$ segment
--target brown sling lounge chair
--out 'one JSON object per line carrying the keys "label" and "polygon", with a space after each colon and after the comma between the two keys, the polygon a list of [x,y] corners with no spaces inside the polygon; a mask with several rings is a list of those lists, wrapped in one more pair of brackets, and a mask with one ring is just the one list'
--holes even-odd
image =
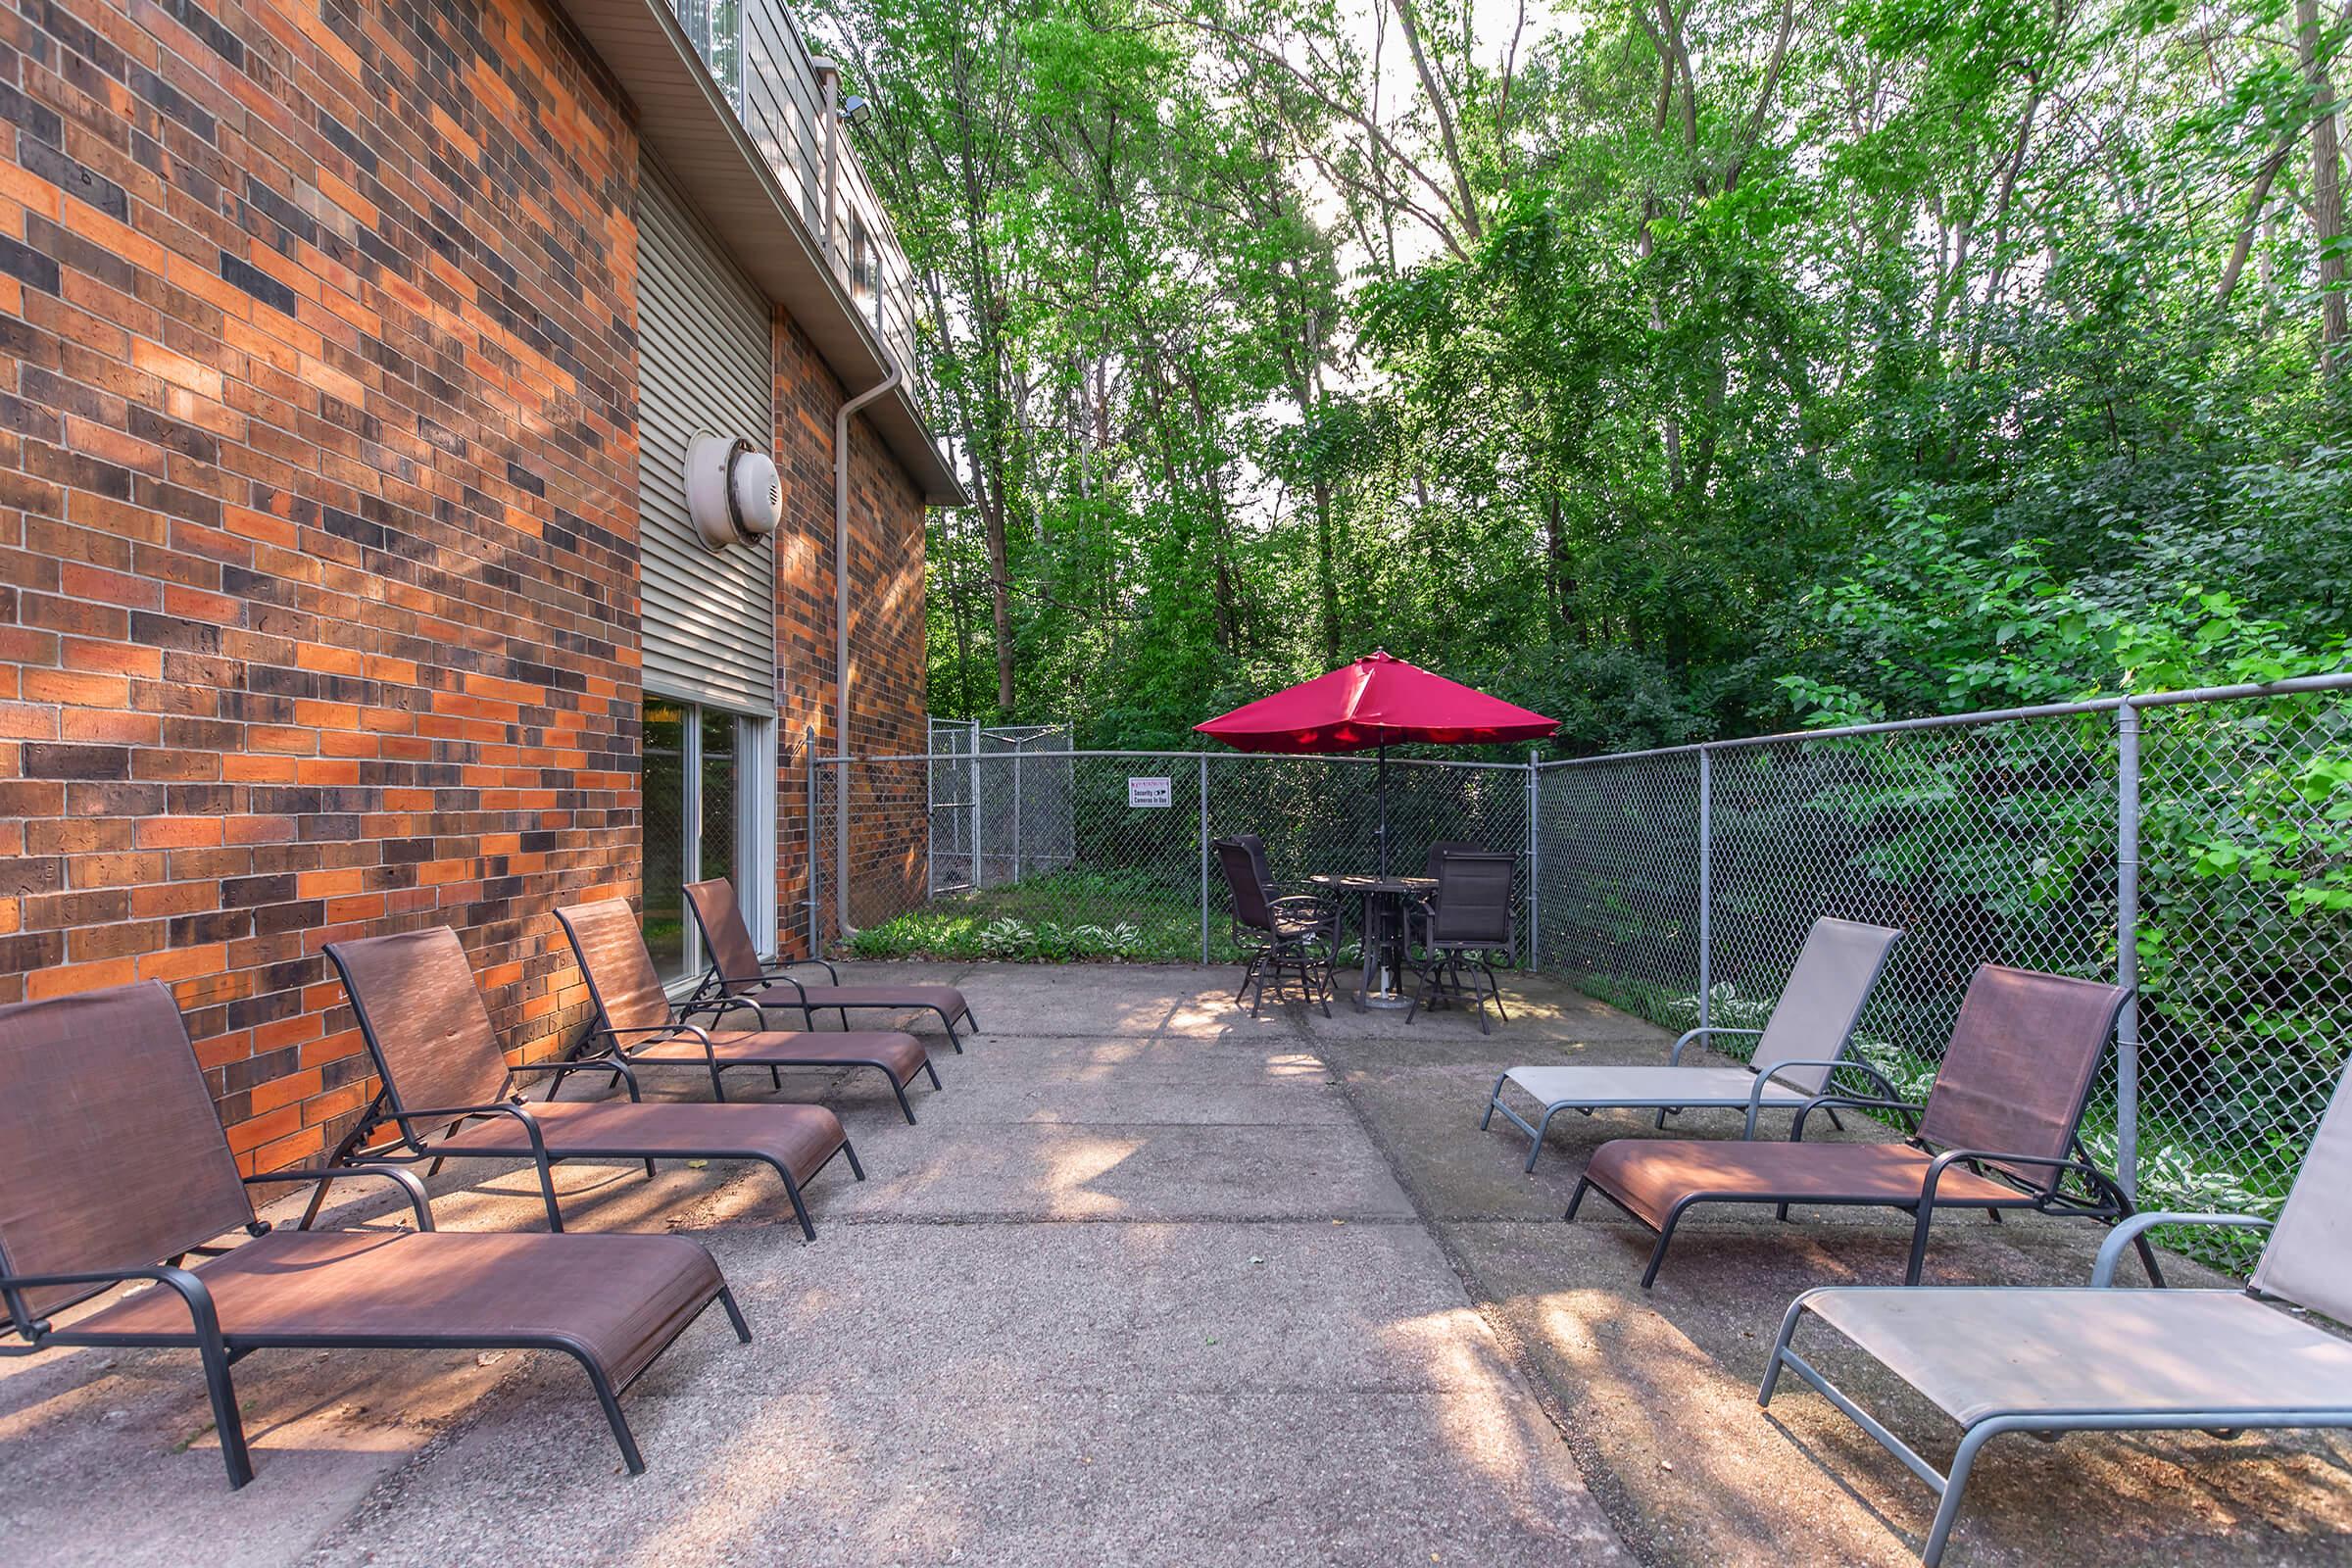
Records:
{"label": "brown sling lounge chair", "polygon": [[[2121,1190],[2089,1161],[2077,1137],[2078,1120],[2127,991],[2116,986],[1985,964],[1975,971],[1926,1105],[1829,1094],[1817,1096],[1798,1111],[1789,1143],[1612,1140],[1594,1152],[1565,1216],[1572,1221],[1588,1191],[1595,1190],[1658,1236],[1642,1284],[1652,1285],[1681,1216],[1699,1202],[1774,1203],[1784,1219],[1790,1204],[1886,1206],[1916,1216],[1905,1283],[1917,1284],[1924,1265],[1930,1223],[1936,1208],[2019,1209],[2115,1219],[2132,1212]],[[1807,1114],[1828,1107],[1876,1108],[1913,1122],[1906,1141],[1870,1144],[1802,1143]],[[2153,1277],[2158,1265],[2143,1241],[2140,1254]],[[2081,1182],[2080,1194],[2064,1187],[2069,1176]]]}
{"label": "brown sling lounge chair", "polygon": [[[1916,1289],[1831,1287],[1799,1295],[1786,1315],[1758,1399],[1768,1405],[1785,1367],[1818,1390],[1936,1492],[1940,1499],[1922,1551],[1929,1568],[1941,1558],[1973,1465],[1984,1443],[2006,1432],[2204,1430],[2225,1436],[2251,1429],[2352,1428],[2352,1342],[2263,1303],[2266,1295],[2352,1326],[2352,1272],[2344,1243],[2352,1234],[2352,1087],[2339,1085],[2275,1226],[2247,1215],[2144,1213],[2126,1220],[2105,1240],[2088,1288],[1940,1287]],[[1790,1347],[1802,1318],[1816,1317],[1911,1385],[1964,1428],[1948,1475],[1939,1473]],[[2123,1250],[2154,1226],[2194,1223],[2272,1230],[2247,1290],[2111,1290]]]}
{"label": "brown sling lounge chair", "polygon": [[904,1032],[728,1031],[692,1022],[697,1014],[708,1014],[712,1025],[733,1011],[748,1011],[755,1025],[761,1020],[758,1005],[747,998],[706,997],[673,1005],[667,997],[627,902],[612,900],[557,910],[599,1012],[597,1026],[580,1048],[581,1054],[564,1065],[568,1069],[593,1068],[602,1061],[628,1067],[695,1068],[708,1073],[715,1099],[725,1101],[724,1073],[740,1069],[764,1069],[780,1087],[780,1068],[872,1068],[887,1077],[907,1123],[916,1121],[905,1090],[919,1072],[928,1075],[935,1091],[941,1083],[920,1042]]}
{"label": "brown sling lounge chair", "polygon": [[[818,1011],[834,1010],[846,1031],[851,1010],[930,1011],[938,1015],[956,1053],[963,1052],[955,1022],[959,1016],[976,1032],[977,1023],[961,991],[946,985],[842,986],[835,966],[821,957],[764,966],[728,880],[722,878],[688,884],[684,891],[711,964],[694,998],[744,997],[762,1009],[794,1009],[810,1028]],[[790,969],[811,965],[825,970],[830,984],[805,984],[791,976]]]}
{"label": "brown sling lounge chair", "polygon": [[[551,1231],[564,1230],[551,1171],[557,1161],[642,1162],[651,1177],[657,1158],[762,1161],[777,1171],[806,1239],[815,1236],[801,1188],[839,1152],[860,1181],[864,1176],[838,1117],[824,1107],[791,1104],[642,1103],[630,1070],[616,1061],[587,1064],[612,1070],[629,1088],[629,1102],[524,1102],[515,1085],[516,1071],[565,1071],[563,1062],[509,1067],[456,932],[444,927],[327,945],[382,1084],[377,1095],[329,1159],[330,1166],[355,1158],[381,1163],[455,1158],[526,1159],[534,1166]],[[322,1179],[310,1206],[314,1216],[329,1185]]]}
{"label": "brown sling lounge chair", "polygon": [[[570,1355],[583,1366],[631,1473],[645,1468],[616,1397],[713,1299],[722,1303],[742,1342],[751,1335],[708,1250],[680,1237],[440,1234],[415,1173],[387,1166],[281,1171],[241,1179],[170,991],[148,983],[0,1008],[0,1304],[24,1345],[0,1352],[25,1355],[51,1347],[193,1348],[200,1355],[230,1486],[243,1487],[254,1475],[229,1369],[259,1348],[545,1349]],[[327,1175],[386,1178],[404,1193],[416,1219],[416,1232],[277,1230],[257,1219],[246,1187]],[[51,1315],[130,1280],[155,1283],[61,1327]],[[249,1239],[218,1251],[207,1244],[241,1230]]]}

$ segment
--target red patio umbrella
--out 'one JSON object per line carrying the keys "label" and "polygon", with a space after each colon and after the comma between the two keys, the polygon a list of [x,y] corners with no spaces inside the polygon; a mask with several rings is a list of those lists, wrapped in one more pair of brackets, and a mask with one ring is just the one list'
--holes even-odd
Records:
{"label": "red patio umbrella", "polygon": [[1490,744],[1547,737],[1556,730],[1557,721],[1432,673],[1377,650],[1373,655],[1194,726],[1241,751],[1302,754],[1377,750],[1380,755],[1379,870],[1385,876],[1389,869],[1386,748],[1398,743]]}

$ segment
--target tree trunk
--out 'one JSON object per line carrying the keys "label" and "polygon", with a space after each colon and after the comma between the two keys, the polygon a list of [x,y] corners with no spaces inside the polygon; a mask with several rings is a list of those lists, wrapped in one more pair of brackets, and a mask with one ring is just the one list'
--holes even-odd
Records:
{"label": "tree trunk", "polygon": [[2343,248],[2343,204],[2334,90],[2319,53],[2322,22],[2318,0],[2296,0],[2298,57],[2316,109],[2311,129],[2311,211],[2319,252],[2319,280],[2322,314],[2322,365],[2329,377],[2342,373],[2347,334],[2346,264]]}
{"label": "tree trunk", "polygon": [[1482,232],[1474,191],[1464,164],[1451,108],[1425,51],[1410,0],[1392,0],[1422,86],[1438,123],[1443,149],[1456,191],[1458,217],[1465,233],[1475,240]]}
{"label": "tree trunk", "polygon": [[1001,717],[1008,719],[1015,715],[1014,652],[1009,611],[1009,575],[1004,515],[1001,493],[988,482],[974,444],[966,448],[975,501],[981,513],[990,581],[994,650],[997,668],[997,704]]}
{"label": "tree trunk", "polygon": [[2290,143],[2281,146],[2261,168],[2247,201],[2246,216],[2216,290],[2215,303],[2217,308],[2227,306],[2248,258],[2274,183],[2292,150]]}

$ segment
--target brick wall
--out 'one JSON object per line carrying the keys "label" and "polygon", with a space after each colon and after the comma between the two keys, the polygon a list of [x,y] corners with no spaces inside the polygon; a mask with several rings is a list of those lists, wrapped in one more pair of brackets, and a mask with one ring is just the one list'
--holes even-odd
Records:
{"label": "brick wall", "polygon": [[[87,0],[0,16],[0,1001],[151,977],[172,983],[248,1169],[310,1156],[347,1125],[368,1090],[360,1044],[320,949],[335,938],[435,923],[463,932],[508,1045],[542,1055],[569,1037],[586,1002],[549,910],[589,891],[636,891],[638,681],[632,257],[636,139],[603,72],[540,0],[441,0],[420,7],[286,0]],[[877,562],[909,537],[919,584],[920,508],[866,436],[859,463]],[[778,363],[791,408],[824,406],[813,452],[830,539],[830,381],[804,349]],[[830,700],[830,663],[802,657],[797,620],[788,644],[786,740]],[[830,605],[829,557],[783,551],[786,618],[811,595]],[[916,671],[910,721],[919,726],[919,596],[912,644],[876,662]],[[798,773],[786,766],[782,821],[801,817]],[[793,450],[786,465],[803,490],[809,453]]]}
{"label": "brick wall", "polygon": [[[782,320],[778,333],[777,457],[786,487],[786,519],[780,532],[777,646],[780,668],[783,797],[779,812],[778,906],[784,947],[805,953],[808,864],[806,735],[813,725],[819,756],[840,755],[835,733],[832,421],[844,392],[796,327]],[[850,514],[851,572],[850,638],[852,711],[851,753],[858,756],[920,754],[927,746],[923,501],[862,418],[851,425]],[[921,766],[853,772],[850,880],[853,921],[861,924],[893,914],[921,900],[927,888],[927,817]],[[816,853],[825,869],[823,930],[834,932],[830,776],[822,779]]]}

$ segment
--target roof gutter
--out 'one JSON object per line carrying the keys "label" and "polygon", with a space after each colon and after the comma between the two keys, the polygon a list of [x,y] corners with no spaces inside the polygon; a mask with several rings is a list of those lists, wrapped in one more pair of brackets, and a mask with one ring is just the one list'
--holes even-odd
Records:
{"label": "roof gutter", "polygon": [[835,782],[834,857],[837,929],[843,938],[851,935],[849,891],[848,764],[850,754],[851,670],[849,633],[850,548],[849,531],[849,434],[851,418],[861,409],[896,390],[903,382],[904,370],[886,346],[876,343],[888,372],[881,381],[845,401],[836,412],[833,436],[834,472],[835,704],[835,755],[842,759]]}

